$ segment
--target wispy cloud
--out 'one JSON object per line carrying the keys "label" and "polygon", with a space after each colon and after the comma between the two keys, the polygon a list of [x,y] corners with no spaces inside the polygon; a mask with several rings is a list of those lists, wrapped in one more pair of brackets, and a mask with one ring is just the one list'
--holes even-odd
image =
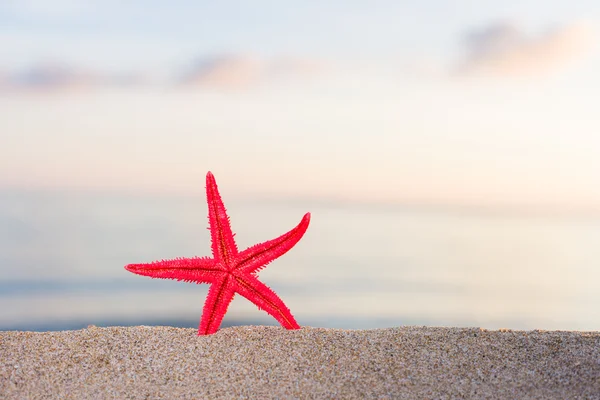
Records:
{"label": "wispy cloud", "polygon": [[0,69],[0,91],[4,89],[8,86],[8,75],[4,70]]}
{"label": "wispy cloud", "polygon": [[181,79],[181,83],[188,86],[199,86],[225,88],[237,88],[246,87],[259,81],[261,78],[265,67],[261,61],[254,57],[242,55],[230,55],[214,57],[204,58],[198,61]]}
{"label": "wispy cloud", "polygon": [[466,57],[455,72],[459,75],[487,75],[500,77],[513,76],[522,76],[552,72],[570,63],[583,57],[588,51],[594,41],[594,32],[590,25],[583,22],[579,22],[553,29],[534,37],[528,35],[517,25],[507,22],[493,24],[468,33],[465,38],[466,50]]}
{"label": "wispy cloud", "polygon": [[133,86],[145,84],[149,82],[147,75],[136,73],[127,73],[111,74],[72,67],[62,63],[41,63],[31,67],[12,72],[0,71],[0,91],[26,93],[42,93],[78,90],[85,90],[102,87],[127,86]]}
{"label": "wispy cloud", "polygon": [[290,57],[281,57],[269,60],[247,55],[239,54],[235,55],[203,57],[183,74],[175,74],[174,78],[160,79],[153,75],[151,70],[146,71],[110,73],[103,71],[93,71],[76,67],[63,63],[40,63],[10,72],[0,69],[0,92],[10,92],[43,93],[111,87],[152,86],[176,85],[196,89],[239,90],[271,82],[308,78],[321,74],[327,63],[318,60]]}
{"label": "wispy cloud", "polygon": [[267,60],[252,56],[239,54],[240,55],[213,56],[201,59],[181,78],[180,83],[187,86],[216,88],[221,89],[242,89],[255,85],[268,82],[275,79],[290,79],[314,76],[322,72],[325,67],[325,63],[318,60],[289,57],[282,57],[271,60]]}
{"label": "wispy cloud", "polygon": [[99,76],[91,72],[80,70],[57,64],[41,64],[34,67],[7,75],[5,79],[5,88],[15,90],[50,91],[82,88],[91,86],[98,81]]}

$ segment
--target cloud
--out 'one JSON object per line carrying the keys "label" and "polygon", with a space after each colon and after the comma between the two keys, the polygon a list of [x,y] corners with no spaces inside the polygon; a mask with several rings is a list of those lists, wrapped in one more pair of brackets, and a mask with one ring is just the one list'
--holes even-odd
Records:
{"label": "cloud", "polygon": [[97,75],[85,71],[81,71],[61,65],[53,64],[42,64],[26,70],[6,75],[4,81],[4,88],[9,90],[28,91],[48,91],[84,88],[96,84],[99,79]]}
{"label": "cloud", "polygon": [[1,90],[7,87],[9,82],[8,79],[8,74],[4,71],[1,68],[0,71],[0,90]]}
{"label": "cloud", "polygon": [[81,90],[104,87],[112,87],[135,86],[143,85],[148,83],[148,78],[142,74],[134,73],[106,74],[70,67],[63,64],[49,63],[43,63],[32,67],[11,73],[0,71],[0,91],[9,92],[44,93],[77,90]]}
{"label": "cloud", "polygon": [[200,86],[226,88],[236,88],[245,87],[260,80],[265,66],[255,58],[247,56],[220,56],[211,58],[202,59],[187,73],[183,77],[181,81],[184,85],[193,86]]}
{"label": "cloud", "polygon": [[531,37],[513,23],[496,23],[475,31],[469,32],[466,36],[465,41],[467,53],[465,59],[455,72],[459,75],[522,76],[552,72],[568,64],[583,57],[588,51],[594,41],[594,32],[588,24],[580,22],[553,29],[535,37]]}
{"label": "cloud", "polygon": [[266,60],[243,55],[208,57],[200,60],[184,74],[175,80],[171,79],[165,82],[148,72],[130,72],[108,73],[100,71],[92,71],[69,66],[63,63],[40,63],[31,67],[10,72],[0,70],[0,92],[17,93],[51,93],[78,90],[89,90],[115,87],[147,87],[177,84],[189,88],[242,89],[265,83],[307,78],[318,75],[325,67],[325,63],[310,59],[282,57],[271,60]]}
{"label": "cloud", "polygon": [[276,79],[285,79],[314,76],[320,73],[324,68],[324,63],[317,60],[298,58],[283,57],[272,60],[263,60],[255,57],[244,55],[228,55],[206,58],[202,59],[184,75],[180,81],[183,85],[190,86],[232,89],[246,88],[258,84],[267,82]]}

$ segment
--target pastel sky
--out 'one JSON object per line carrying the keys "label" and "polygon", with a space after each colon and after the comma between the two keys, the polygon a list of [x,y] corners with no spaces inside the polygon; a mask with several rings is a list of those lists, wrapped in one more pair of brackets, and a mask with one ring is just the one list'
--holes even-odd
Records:
{"label": "pastel sky", "polygon": [[150,1],[6,0],[0,3],[0,186],[77,188],[167,192],[202,192],[204,172],[210,170],[234,193],[262,196],[315,198],[335,200],[476,205],[526,205],[598,210],[600,202],[600,39],[600,3],[595,0],[563,1],[358,1],[302,2],[254,1]]}

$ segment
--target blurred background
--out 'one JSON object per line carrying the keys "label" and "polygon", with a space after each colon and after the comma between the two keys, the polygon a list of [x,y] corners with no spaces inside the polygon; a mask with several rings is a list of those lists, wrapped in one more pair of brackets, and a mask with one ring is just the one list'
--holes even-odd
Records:
{"label": "blurred background", "polygon": [[[127,273],[123,265],[169,258],[211,255],[204,182],[208,170],[216,175],[240,249],[285,233],[298,223],[305,212],[312,212],[311,226],[297,246],[260,273],[261,279],[278,293],[302,325],[361,329],[415,324],[437,326],[480,326],[486,328],[600,330],[600,31],[600,3],[594,0],[417,1],[331,2],[224,1],[216,3],[188,1],[3,0],[0,5],[0,329],[68,329],[96,325],[166,324],[197,327],[208,286],[150,279]],[[274,319],[237,295],[223,324],[277,324]]]}

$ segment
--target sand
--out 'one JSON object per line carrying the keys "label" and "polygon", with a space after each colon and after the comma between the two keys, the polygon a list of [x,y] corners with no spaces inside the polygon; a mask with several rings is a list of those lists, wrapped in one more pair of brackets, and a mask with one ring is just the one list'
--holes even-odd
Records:
{"label": "sand", "polygon": [[248,326],[221,329],[216,335],[198,337],[194,329],[140,326],[99,328],[58,332],[0,331],[0,397],[12,399],[58,398],[63,399],[102,398],[132,399],[209,398],[344,398],[413,399],[436,398],[569,399],[600,399],[600,332],[522,331],[491,331],[474,328],[403,327],[373,330],[346,330],[315,328],[287,331],[281,328]]}

